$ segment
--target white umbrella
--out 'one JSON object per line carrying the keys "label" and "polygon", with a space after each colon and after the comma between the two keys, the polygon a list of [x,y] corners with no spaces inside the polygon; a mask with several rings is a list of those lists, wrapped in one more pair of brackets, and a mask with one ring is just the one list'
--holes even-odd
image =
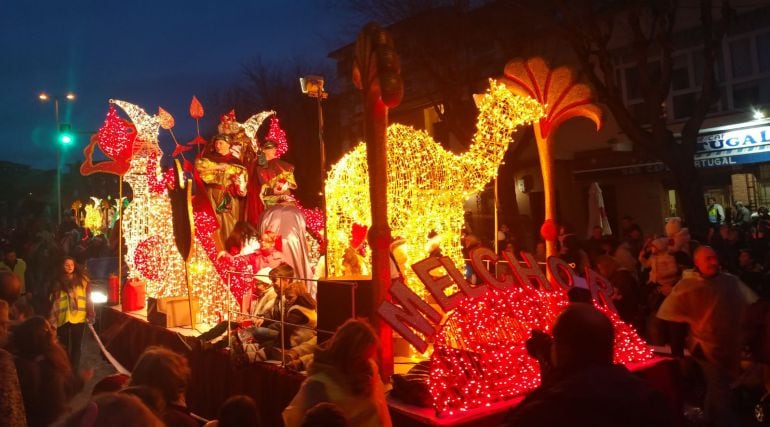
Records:
{"label": "white umbrella", "polygon": [[602,191],[597,182],[590,183],[588,194],[588,230],[587,234],[590,238],[593,227],[598,226],[603,229],[602,235],[611,235],[612,231],[606,214]]}

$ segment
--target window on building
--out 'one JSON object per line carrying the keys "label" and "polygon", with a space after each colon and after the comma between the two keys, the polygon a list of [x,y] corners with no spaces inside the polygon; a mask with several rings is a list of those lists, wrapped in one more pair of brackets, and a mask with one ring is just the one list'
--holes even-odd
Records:
{"label": "window on building", "polygon": [[673,104],[674,118],[677,119],[685,118],[691,116],[696,102],[696,92],[690,92],[684,94],[673,96]]}
{"label": "window on building", "polygon": [[743,37],[729,42],[732,76],[734,78],[750,76],[753,72],[752,62],[751,39],[748,37]]}
{"label": "window on building", "polygon": [[672,73],[671,77],[672,87],[673,90],[681,90],[690,88],[690,71],[688,55],[682,54],[673,58],[672,65]]}
{"label": "window on building", "polygon": [[758,64],[759,72],[770,72],[770,32],[768,32],[763,34],[759,34],[756,39],[756,48],[758,60]]}

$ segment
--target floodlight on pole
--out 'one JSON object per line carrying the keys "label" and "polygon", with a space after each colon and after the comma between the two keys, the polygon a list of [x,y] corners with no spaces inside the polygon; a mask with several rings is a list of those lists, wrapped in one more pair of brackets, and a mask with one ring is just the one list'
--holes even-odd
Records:
{"label": "floodlight on pole", "polygon": [[[318,134],[320,155],[321,189],[321,199],[324,224],[324,229],[323,238],[328,239],[329,237],[326,231],[327,214],[326,209],[326,192],[324,187],[327,176],[326,165],[325,144],[323,136],[324,123],[323,118],[322,101],[328,97],[328,93],[324,89],[324,77],[315,75],[309,75],[299,79],[302,93],[317,100],[318,126]],[[324,275],[328,275],[328,258],[324,255]]]}

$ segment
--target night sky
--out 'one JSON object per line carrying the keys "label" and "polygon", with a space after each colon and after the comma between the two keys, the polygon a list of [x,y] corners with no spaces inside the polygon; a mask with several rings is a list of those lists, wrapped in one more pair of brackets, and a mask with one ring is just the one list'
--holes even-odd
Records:
{"label": "night sky", "polygon": [[[55,168],[56,158],[54,106],[52,102],[45,104],[36,98],[41,91],[62,96],[71,90],[78,95],[73,103],[61,101],[61,121],[71,123],[74,132],[96,131],[104,120],[110,97],[137,103],[152,114],[161,106],[175,116],[180,139],[189,139],[194,125],[187,113],[191,95],[197,95],[205,103],[205,97],[241,80],[241,64],[260,56],[264,61],[277,62],[297,57],[323,63],[328,52],[354,40],[356,29],[360,27],[355,17],[326,0],[258,1],[106,1],[44,1],[7,1],[0,13],[0,41],[3,57],[0,75],[2,86],[0,109],[0,159],[47,169]],[[80,162],[87,137],[83,135],[66,151],[65,162]]]}

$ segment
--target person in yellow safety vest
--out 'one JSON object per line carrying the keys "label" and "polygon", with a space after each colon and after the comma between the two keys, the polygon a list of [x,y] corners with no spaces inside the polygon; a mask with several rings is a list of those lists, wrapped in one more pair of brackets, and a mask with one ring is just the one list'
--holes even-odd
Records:
{"label": "person in yellow safety vest", "polygon": [[304,415],[312,408],[321,403],[327,402],[336,406],[346,417],[350,426],[377,427],[391,427],[392,425],[385,398],[383,385],[375,359],[378,341],[375,331],[364,321],[351,319],[339,327],[332,339],[324,346],[316,350],[313,361],[309,368],[309,375],[296,395],[282,414],[286,427],[297,427],[302,425]]}
{"label": "person in yellow safety vest", "polygon": [[66,257],[63,263],[62,271],[51,294],[51,298],[53,305],[51,317],[51,322],[57,329],[57,334],[59,342],[66,350],[74,372],[78,372],[81,350],[81,345],[86,322],[93,322],[94,316],[93,305],[89,299],[90,289],[88,277],[82,272],[72,257]]}

